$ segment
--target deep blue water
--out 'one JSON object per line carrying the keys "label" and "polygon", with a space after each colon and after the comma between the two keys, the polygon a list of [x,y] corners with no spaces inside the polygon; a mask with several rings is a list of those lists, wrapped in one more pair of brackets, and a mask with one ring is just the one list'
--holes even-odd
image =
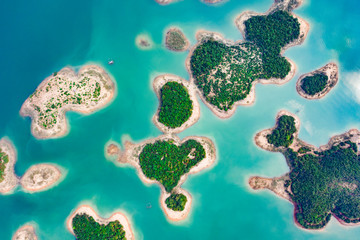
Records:
{"label": "deep blue water", "polygon": [[[253,137],[257,131],[274,126],[276,113],[281,109],[297,112],[301,120],[300,137],[314,145],[324,145],[332,135],[342,133],[352,128],[359,128],[360,115],[358,99],[360,82],[360,29],[357,25],[360,13],[360,3],[354,0],[312,1],[305,0],[305,4],[295,12],[310,23],[311,30],[304,44],[290,49],[284,54],[297,63],[298,71],[293,80],[283,86],[261,85],[256,86],[256,103],[249,107],[240,107],[231,119],[222,120],[213,115],[207,107],[201,103],[201,117],[198,123],[180,134],[181,137],[192,135],[206,136],[212,138],[216,144],[218,156],[216,167],[194,176],[190,176],[183,187],[191,193],[194,200],[191,214],[185,222],[174,224],[167,221],[158,203],[160,194],[159,186],[145,186],[138,177],[134,169],[117,167],[104,157],[104,146],[109,139],[120,141],[124,135],[128,135],[136,142],[157,136],[161,133],[152,123],[151,119],[158,105],[156,97],[151,88],[152,79],[160,73],[171,73],[189,79],[184,64],[187,53],[174,53],[165,49],[162,42],[164,31],[170,26],[175,25],[181,27],[192,43],[196,43],[195,34],[199,28],[222,33],[226,38],[237,40],[242,38],[233,21],[236,16],[245,10],[266,11],[273,2],[269,0],[231,0],[216,6],[209,6],[197,0],[186,0],[167,6],[160,6],[153,0],[123,1],[110,0],[104,1],[97,0],[77,1],[61,0],[15,1],[5,0],[0,2],[0,26],[1,32],[0,79],[3,91],[0,95],[0,136],[8,136],[14,143],[18,152],[18,160],[14,171],[20,176],[33,164],[47,162],[55,163],[66,169],[65,179],[57,186],[47,191],[33,194],[25,193],[17,189],[13,194],[0,196],[0,239],[9,239],[18,227],[28,222],[36,223],[36,230],[40,239],[74,239],[66,229],[65,220],[76,207],[83,202],[91,204],[99,210],[100,215],[107,217],[117,210],[125,211],[131,220],[137,239],[356,239],[360,232],[360,227],[343,227],[333,218],[323,232],[305,231],[295,226],[293,220],[293,205],[268,191],[253,192],[247,185],[247,180],[250,175],[278,176],[287,172],[288,168],[282,155],[261,150],[253,142]],[[30,133],[30,119],[19,117],[19,111],[22,103],[45,77],[67,65],[80,66],[90,62],[102,65],[114,76],[118,89],[116,98],[110,106],[88,117],[75,113],[67,114],[71,126],[70,133],[64,138],[48,140],[36,140]],[[337,61],[340,66],[340,82],[328,96],[319,101],[308,101],[297,95],[295,88],[296,78],[323,65],[330,61]],[[152,50],[142,51],[135,46],[135,37],[142,33],[148,33],[156,44]],[[115,59],[115,64],[110,66],[106,64],[109,58]],[[148,202],[152,203],[152,209],[145,208]]]}

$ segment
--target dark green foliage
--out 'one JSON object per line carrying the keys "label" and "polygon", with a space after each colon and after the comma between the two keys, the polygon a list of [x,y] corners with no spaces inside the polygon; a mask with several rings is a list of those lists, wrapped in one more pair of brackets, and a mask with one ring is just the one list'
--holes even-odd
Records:
{"label": "dark green foliage", "polygon": [[277,124],[277,126],[273,131],[271,134],[267,135],[267,138],[268,142],[276,147],[281,147],[279,146],[287,147],[291,145],[293,141],[294,137],[293,135],[297,130],[295,126],[295,122],[293,116],[283,115],[278,119]]}
{"label": "dark green foliage", "polygon": [[290,64],[284,57],[280,56],[281,48],[299,37],[300,31],[300,25],[297,19],[293,17],[286,11],[277,11],[266,16],[254,16],[245,21],[246,40],[254,42],[258,46],[259,46],[263,54],[263,62],[264,78],[268,79],[271,78],[283,78],[290,72]]}
{"label": "dark green foliage", "polygon": [[199,162],[205,158],[205,151],[202,145],[195,140],[188,140],[180,146],[177,146],[170,141],[157,141],[152,144],[147,144],[143,149],[139,157],[140,165],[144,174],[149,178],[159,181],[164,187],[167,192],[170,192],[178,183],[182,175],[186,173]]}
{"label": "dark green foliage", "polygon": [[248,42],[232,46],[228,46],[220,42],[209,39],[200,44],[194,51],[190,61],[191,70],[197,86],[202,92],[207,101],[221,110],[228,111],[236,101],[244,99],[249,94],[253,81],[260,77],[262,72],[261,63],[261,54],[259,50],[255,45]]}
{"label": "dark green foliage", "polygon": [[167,82],[161,89],[160,96],[161,104],[158,121],[171,128],[179,127],[189,119],[192,113],[193,107],[193,103],[189,95],[188,91],[182,84],[175,82]]}
{"label": "dark green foliage", "polygon": [[6,165],[9,161],[9,157],[4,151],[3,153],[0,147],[0,181],[1,183],[4,179],[5,175],[5,171]]}
{"label": "dark green foliage", "polygon": [[319,73],[312,76],[308,76],[303,79],[301,85],[302,90],[307,94],[312,96],[324,90],[326,86],[328,81],[328,77],[326,74],[322,73]]}
{"label": "dark green foliage", "polygon": [[299,37],[300,27],[298,20],[285,11],[277,11],[267,16],[256,16],[252,17],[245,22],[247,42],[242,43],[232,46],[210,39],[205,40],[197,46],[192,55],[190,61],[191,70],[197,86],[202,92],[205,99],[220,110],[228,111],[232,107],[235,102],[245,99],[249,93],[253,82],[258,79],[281,78],[285,78],[291,69],[291,65],[285,58],[280,55],[281,48]]}
{"label": "dark green foliage", "polygon": [[182,32],[178,29],[172,29],[167,33],[166,38],[166,45],[170,50],[177,51],[183,51],[187,44],[187,40]]}
{"label": "dark green foliage", "polygon": [[323,227],[330,219],[332,213],[346,222],[350,222],[355,223],[360,221],[360,165],[359,158],[354,150],[354,143],[348,141],[338,145],[326,151],[320,152],[318,156],[310,154],[307,154],[300,157],[297,153],[289,148],[285,154],[289,162],[291,170],[290,175],[291,183],[292,199],[296,206],[296,219],[304,228],[315,229]]}
{"label": "dark green foliage", "polygon": [[98,98],[100,95],[101,87],[99,83],[97,81],[96,83],[96,87],[94,91],[93,96],[94,98]]}
{"label": "dark green foliage", "polygon": [[117,220],[109,223],[107,225],[101,224],[95,221],[92,217],[85,214],[78,214],[72,219],[72,224],[76,239],[81,240],[126,240],[125,236],[125,232],[122,225]]}
{"label": "dark green foliage", "polygon": [[309,152],[312,150],[310,148],[303,146],[304,147],[300,147],[298,151],[298,153],[302,154],[305,153]]}
{"label": "dark green foliage", "polygon": [[172,209],[174,211],[183,211],[185,207],[187,200],[186,196],[182,194],[171,194],[165,201],[166,204],[168,208]]}

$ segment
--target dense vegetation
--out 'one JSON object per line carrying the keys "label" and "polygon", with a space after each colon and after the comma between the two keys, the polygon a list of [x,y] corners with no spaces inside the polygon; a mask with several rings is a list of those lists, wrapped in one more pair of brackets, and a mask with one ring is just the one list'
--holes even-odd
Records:
{"label": "dense vegetation", "polygon": [[297,131],[294,118],[291,116],[285,115],[283,115],[278,119],[276,128],[272,131],[272,133],[266,136],[269,143],[275,146],[276,147],[281,147],[279,146],[287,147],[291,145],[293,141],[294,137],[293,134]]}
{"label": "dense vegetation", "polygon": [[190,61],[192,74],[198,87],[207,101],[221,110],[228,111],[234,103],[245,98],[249,94],[253,81],[261,77],[262,70],[261,65],[261,54],[259,50],[255,45],[248,42],[232,46],[228,46],[220,42],[210,39],[208,39],[198,46],[194,51]]}
{"label": "dense vegetation", "polygon": [[291,197],[296,206],[296,212],[295,216],[300,225],[306,228],[315,229],[325,226],[331,217],[331,213],[337,217],[348,223],[355,223],[360,222],[360,163],[357,154],[357,144],[347,141],[339,144],[326,151],[300,156],[290,148],[285,154],[287,158],[291,169],[290,173],[291,185]]}
{"label": "dense vegetation", "polygon": [[6,165],[9,161],[9,158],[7,154],[1,150],[1,147],[0,149],[0,182],[2,182],[4,180],[5,176],[5,171]]}
{"label": "dense vegetation", "polygon": [[186,196],[182,194],[171,194],[165,201],[166,204],[168,208],[172,209],[174,211],[183,211],[185,207],[187,200]]}
{"label": "dense vegetation", "polygon": [[167,192],[171,192],[173,188],[177,185],[182,175],[186,173],[199,162],[205,158],[205,151],[202,145],[195,140],[189,140],[185,142],[180,146],[177,146],[171,141],[157,141],[154,143],[150,143],[145,146],[139,156],[140,165],[144,174],[149,178],[159,181],[164,187]]}
{"label": "dense vegetation", "polygon": [[171,50],[176,51],[184,51],[186,47],[187,43],[187,40],[184,34],[178,29],[172,29],[168,31],[166,35],[165,42],[166,46]]}
{"label": "dense vegetation", "polygon": [[117,220],[109,223],[107,225],[101,224],[95,221],[92,217],[85,214],[78,214],[72,219],[72,224],[74,232],[76,239],[81,240],[110,240],[108,239],[115,240],[126,240],[125,236],[125,232],[122,225]]}
{"label": "dense vegetation", "polygon": [[326,86],[328,81],[328,77],[326,74],[322,73],[319,73],[312,76],[308,76],[303,79],[301,85],[302,90],[307,94],[312,96],[324,90]]}
{"label": "dense vegetation", "polygon": [[247,40],[255,43],[262,51],[263,68],[264,73],[263,77],[267,79],[272,78],[285,78],[290,70],[290,63],[285,58],[280,55],[281,51],[281,48],[299,37],[300,31],[300,25],[298,20],[285,11],[277,11],[265,16],[254,16],[245,21],[245,26],[246,38]]}
{"label": "dense vegetation", "polygon": [[193,103],[189,95],[188,91],[182,84],[175,82],[168,82],[161,88],[160,97],[161,104],[159,114],[158,121],[171,128],[179,127],[189,119],[192,113],[193,107]]}
{"label": "dense vegetation", "polygon": [[300,25],[297,19],[291,16],[288,12],[282,11],[277,11],[267,16],[256,16],[252,17],[245,22],[247,42],[242,43],[230,46],[210,38],[205,40],[197,46],[192,55],[190,61],[191,70],[197,86],[202,92],[203,96],[207,101],[221,110],[227,111],[232,107],[235,102],[245,99],[249,93],[253,82],[257,79],[284,78],[289,72],[291,68],[290,64],[285,58],[280,55],[281,48],[299,37],[300,31]]}

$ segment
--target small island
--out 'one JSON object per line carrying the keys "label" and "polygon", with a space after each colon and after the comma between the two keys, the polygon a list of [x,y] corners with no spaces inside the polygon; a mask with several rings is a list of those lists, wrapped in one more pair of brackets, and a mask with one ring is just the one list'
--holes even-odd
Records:
{"label": "small island", "polygon": [[161,189],[161,195],[160,200],[161,206],[168,218],[173,221],[177,221],[184,220],[188,215],[190,211],[192,199],[190,194],[180,187],[186,181],[188,174],[193,174],[210,167],[215,161],[216,156],[214,143],[209,139],[204,137],[187,137],[181,141],[178,137],[168,134],[153,139],[147,140],[139,144],[133,144],[127,141],[124,145],[124,151],[121,151],[119,146],[113,142],[108,144],[106,148],[107,157],[115,157],[116,161],[121,164],[129,164],[136,168],[139,176],[142,181],[147,184],[157,183]]}
{"label": "small island", "polygon": [[73,69],[66,67],[46,78],[22,105],[20,112],[21,116],[30,116],[32,119],[32,125],[31,129],[32,133],[35,137],[40,139],[61,137],[68,132],[67,123],[65,115],[66,111],[74,111],[86,114],[92,113],[108,104],[113,98],[115,90],[115,86],[109,75],[101,67],[94,65],[86,65],[81,68],[77,75]]}
{"label": "small island", "polygon": [[12,191],[18,183],[18,179],[14,171],[14,166],[17,158],[15,149],[12,143],[9,139],[3,137],[0,141],[0,193],[8,193]]}
{"label": "small island", "polygon": [[31,192],[35,192],[39,191],[46,190],[56,183],[60,178],[62,174],[60,170],[55,166],[50,164],[38,164],[30,167],[26,172],[21,179],[21,184],[24,189]]}
{"label": "small island", "polygon": [[190,43],[184,34],[179,28],[173,27],[166,32],[165,39],[165,45],[169,50],[176,51],[184,51],[188,49],[190,45]]}
{"label": "small island", "polygon": [[112,216],[106,219],[99,217],[95,211],[91,207],[86,205],[82,205],[72,213],[68,219],[66,224],[69,231],[79,240],[96,239],[101,240],[110,239],[129,240],[133,240],[135,239],[128,220],[126,216],[119,212],[114,213]]}
{"label": "small island", "polygon": [[144,50],[150,50],[153,46],[154,44],[151,38],[148,34],[140,34],[136,37],[135,42],[136,45],[139,49]]}
{"label": "small island", "polygon": [[285,111],[281,111],[277,117],[277,122],[274,128],[263,131],[255,135],[255,143],[260,147],[266,150],[280,152],[284,155],[289,166],[290,172],[280,177],[271,178],[253,177],[249,178],[249,185],[254,189],[269,189],[278,195],[292,202],[295,208],[294,215],[296,225],[306,229],[323,229],[330,220],[332,215],[341,223],[345,225],[354,225],[360,223],[360,159],[358,150],[360,143],[360,131],[353,129],[343,134],[332,137],[327,145],[317,148],[298,139],[298,133],[300,125],[298,118],[296,116]]}
{"label": "small island", "polygon": [[155,78],[153,85],[154,90],[159,100],[159,107],[157,113],[154,115],[153,120],[154,124],[164,133],[179,133],[197,122],[200,116],[200,107],[196,97],[196,88],[187,81],[177,76],[169,74],[161,75]]}
{"label": "small island", "polygon": [[336,63],[329,63],[324,66],[312,72],[302,75],[298,80],[296,84],[296,88],[299,95],[307,99],[318,99],[322,98],[334,88],[338,81],[339,76],[338,71],[338,67]]}
{"label": "small island", "polygon": [[38,239],[33,226],[31,225],[25,225],[21,227],[20,227],[15,233],[12,238],[12,240],[36,240]]}
{"label": "small island", "polygon": [[191,81],[197,86],[200,96],[205,104],[220,118],[229,118],[236,110],[236,105],[251,105],[255,100],[255,91],[254,87],[256,83],[269,84],[284,84],[294,76],[296,68],[294,63],[282,55],[287,48],[300,44],[304,41],[307,35],[309,28],[308,24],[302,19],[293,14],[292,10],[303,2],[299,1],[281,0],[283,1],[276,1],[267,13],[263,14],[259,14],[247,11],[240,15],[236,20],[236,24],[243,35],[245,41],[240,41],[234,42],[226,40],[220,34],[202,31],[198,31],[197,36],[198,43],[193,47],[186,61],[186,66],[191,77]]}

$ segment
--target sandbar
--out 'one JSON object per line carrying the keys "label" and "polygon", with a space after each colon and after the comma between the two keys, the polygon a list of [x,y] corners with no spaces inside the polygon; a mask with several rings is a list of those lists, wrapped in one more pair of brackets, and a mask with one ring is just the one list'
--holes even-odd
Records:
{"label": "sandbar", "polygon": [[59,180],[62,174],[60,170],[56,166],[49,164],[38,164],[30,167],[25,173],[21,179],[21,184],[24,189],[31,192],[35,192],[39,191],[46,190],[49,188]]}
{"label": "sandbar", "polygon": [[25,225],[21,227],[13,234],[12,240],[36,240],[38,239],[36,234],[35,231],[34,227],[31,225]]}

